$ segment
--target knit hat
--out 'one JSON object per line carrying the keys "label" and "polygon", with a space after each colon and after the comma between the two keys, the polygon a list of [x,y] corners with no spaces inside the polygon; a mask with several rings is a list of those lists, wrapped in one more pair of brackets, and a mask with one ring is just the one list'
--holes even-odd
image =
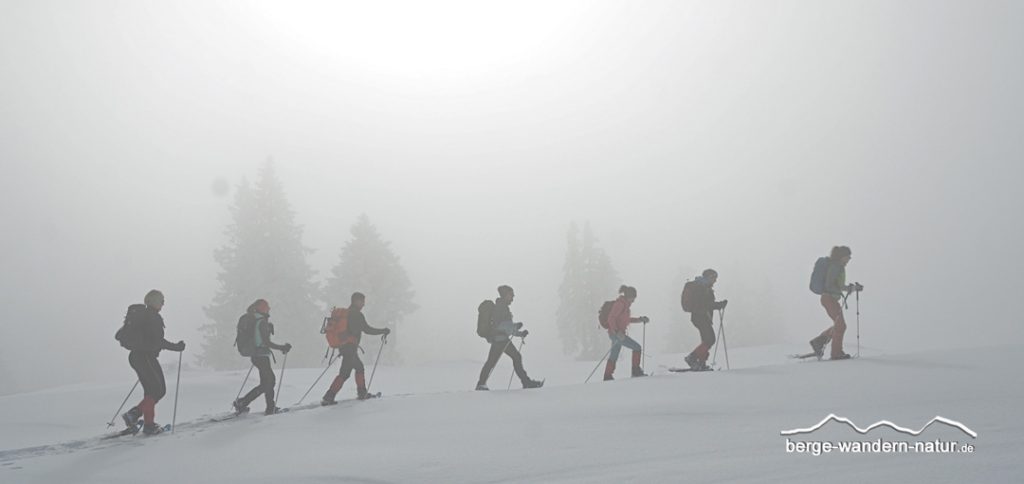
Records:
{"label": "knit hat", "polygon": [[144,300],[145,305],[150,307],[159,305],[163,305],[165,300],[164,295],[158,290],[155,289],[150,291],[145,295]]}

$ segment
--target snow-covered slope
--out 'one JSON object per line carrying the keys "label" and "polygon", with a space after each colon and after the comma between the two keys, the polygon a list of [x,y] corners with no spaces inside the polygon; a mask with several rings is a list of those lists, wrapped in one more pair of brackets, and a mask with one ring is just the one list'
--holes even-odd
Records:
{"label": "snow-covered slope", "polygon": [[[547,387],[537,390],[470,392],[480,363],[469,361],[413,368],[380,368],[373,385],[386,397],[368,402],[347,401],[328,409],[312,405],[278,416],[251,415],[210,425],[206,416],[224,413],[244,373],[185,372],[175,434],[95,441],[129,385],[79,386],[0,398],[0,483],[105,483],[266,482],[281,483],[358,482],[788,482],[1021,482],[1024,426],[1017,414],[1024,391],[1016,369],[1017,353],[1011,346],[976,350],[895,355],[872,355],[846,362],[798,362],[778,356],[778,351],[732,351],[732,371],[672,375],[653,363],[654,377],[626,380],[626,368],[620,366],[618,382],[581,384],[594,363],[567,363],[547,368],[529,368],[534,376],[549,378]],[[979,435],[976,440],[949,426],[934,425],[916,439],[883,427],[863,436],[835,422],[794,440],[854,440],[957,441],[977,446],[973,454],[788,454],[782,430],[813,426],[830,413],[849,418],[863,428],[882,419],[916,430],[938,415],[964,423]],[[320,373],[317,369],[287,371],[281,405],[293,404]],[[173,375],[169,375],[170,395],[158,405],[158,422],[169,422],[173,405]],[[504,388],[509,374],[505,360],[490,380],[491,388]],[[328,381],[330,373],[306,401],[315,403]],[[678,361],[678,355],[662,355],[663,362]],[[353,389],[346,387],[342,396],[352,397]]]}

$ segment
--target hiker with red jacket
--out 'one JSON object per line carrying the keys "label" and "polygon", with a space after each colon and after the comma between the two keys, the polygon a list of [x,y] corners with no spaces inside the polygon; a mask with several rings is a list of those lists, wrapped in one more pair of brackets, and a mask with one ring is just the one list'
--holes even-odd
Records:
{"label": "hiker with red jacket", "polygon": [[852,250],[846,246],[837,246],[832,249],[829,258],[821,258],[822,262],[827,262],[827,267],[824,272],[824,279],[820,298],[820,302],[833,324],[819,335],[810,341],[813,352],[820,358],[824,352],[824,347],[831,339],[831,360],[837,360],[849,359],[850,355],[843,351],[843,343],[846,326],[840,299],[844,299],[844,290],[847,296],[851,292],[863,290],[863,286],[858,283],[846,284],[846,274],[845,269],[852,257]]}
{"label": "hiker with red jacket", "polygon": [[475,389],[479,391],[488,391],[489,389],[486,384],[492,371],[503,353],[508,355],[512,360],[514,371],[519,378],[524,389],[537,388],[542,387],[544,382],[530,379],[522,363],[522,355],[512,343],[510,339],[514,336],[525,338],[529,334],[528,330],[522,329],[523,323],[514,321],[510,308],[515,296],[514,291],[509,285],[502,285],[497,288],[499,296],[494,302],[493,309],[489,316],[489,327],[485,336],[490,345],[488,357],[480,373],[477,385]]}
{"label": "hiker with red jacket", "polygon": [[240,414],[250,411],[248,405],[262,394],[266,401],[265,415],[271,415],[282,411],[275,403],[275,390],[276,378],[271,364],[272,350],[277,350],[286,355],[292,347],[288,342],[282,345],[274,343],[271,339],[273,332],[273,324],[269,322],[270,304],[264,299],[258,299],[248,307],[246,312],[240,319],[239,327],[246,324],[253,328],[253,351],[250,358],[253,366],[257,368],[260,379],[259,385],[251,390],[245,395],[232,403],[236,413]]}
{"label": "hiker with red jacket", "polygon": [[631,317],[630,308],[637,296],[637,291],[634,287],[623,285],[619,289],[620,294],[613,304],[607,318],[608,332],[612,344],[607,361],[604,376],[605,381],[614,380],[613,375],[621,349],[624,346],[632,350],[632,377],[638,377],[647,376],[641,368],[642,350],[641,345],[626,334],[629,324],[638,322],[645,324],[650,320],[646,316],[638,317]]}
{"label": "hiker with red jacket", "polygon": [[331,405],[337,403],[335,397],[354,369],[357,388],[357,395],[359,399],[366,399],[375,396],[369,394],[366,387],[364,366],[358,354],[361,337],[363,333],[370,335],[388,335],[392,331],[388,328],[376,328],[369,326],[362,311],[366,300],[365,295],[359,292],[354,292],[351,297],[351,303],[347,311],[347,328],[342,338],[342,344],[338,347],[342,360],[341,367],[339,373],[321,400],[322,405]]}
{"label": "hiker with red jacket", "polygon": [[166,385],[164,375],[158,359],[161,350],[181,352],[185,349],[185,342],[171,343],[164,338],[165,325],[160,313],[165,301],[163,294],[157,290],[151,290],[145,296],[143,305],[136,304],[129,307],[125,327],[118,333],[117,338],[122,341],[122,345],[130,350],[128,361],[136,373],[144,391],[144,397],[140,403],[121,415],[129,429],[136,425],[140,417],[145,421],[142,430],[145,435],[154,435],[162,432],[162,427],[155,422],[155,406],[166,393]]}
{"label": "hiker with red jacket", "polygon": [[691,370],[703,371],[712,369],[706,363],[709,356],[709,351],[716,341],[713,325],[713,311],[725,309],[728,300],[716,301],[713,287],[717,280],[718,274],[714,269],[706,269],[701,275],[685,285],[681,299],[681,304],[684,310],[691,313],[691,323],[698,329],[702,342],[683,360],[690,366]]}

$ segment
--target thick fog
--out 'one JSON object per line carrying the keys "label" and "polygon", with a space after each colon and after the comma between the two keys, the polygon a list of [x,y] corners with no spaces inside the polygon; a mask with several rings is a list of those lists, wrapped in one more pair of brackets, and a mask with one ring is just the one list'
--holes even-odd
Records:
{"label": "thick fog", "polygon": [[[224,244],[234,190],[272,158],[322,283],[335,263],[357,217],[365,213],[398,254],[412,282],[419,310],[406,317],[401,349],[407,363],[484,357],[488,346],[475,335],[476,304],[506,283],[517,290],[512,312],[532,331],[523,354],[535,375],[563,357],[554,322],[569,225],[589,223],[622,279],[640,291],[632,312],[652,317],[646,337],[650,352],[686,352],[699,338],[678,305],[683,282],[709,266],[719,270],[718,297],[731,300],[725,323],[735,344],[791,343],[798,349],[830,323],[807,285],[813,261],[837,244],[853,248],[847,280],[861,282],[861,344],[889,353],[925,348],[975,348],[1024,340],[1015,300],[1021,292],[1022,200],[1024,6],[1015,2],[358,2],[1,2],[0,6],[0,211],[2,219],[0,290],[0,394],[86,380],[134,377],[113,337],[126,308],[154,287],[166,293],[167,339],[187,341],[186,362],[199,350],[204,311],[219,287],[213,251]],[[321,322],[277,322],[285,334]],[[685,348],[664,343],[673,331],[682,331]],[[374,320],[373,294],[368,294],[367,319]],[[966,358],[979,350],[950,352],[950,358]]]}

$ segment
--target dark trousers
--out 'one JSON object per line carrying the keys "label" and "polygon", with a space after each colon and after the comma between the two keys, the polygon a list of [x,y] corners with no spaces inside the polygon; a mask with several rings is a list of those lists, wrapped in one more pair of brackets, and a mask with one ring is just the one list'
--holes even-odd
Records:
{"label": "dark trousers", "polygon": [[358,354],[358,346],[354,344],[343,345],[339,350],[342,361],[339,373],[335,378],[324,397],[325,400],[333,400],[342,387],[345,382],[351,375],[354,369],[357,388],[357,394],[361,396],[366,394],[365,373],[365,367]]}
{"label": "dark trousers", "polygon": [[716,338],[713,326],[713,319],[711,313],[696,313],[691,313],[691,322],[699,331],[701,338],[701,342],[691,353],[698,361],[705,362],[708,358],[710,348],[716,343]]}
{"label": "dark trousers", "polygon": [[156,403],[166,395],[166,385],[163,372],[155,353],[140,352],[132,351],[129,355],[129,363],[136,373],[144,391],[144,397],[137,407],[144,417],[145,423],[150,424],[154,423]]}
{"label": "dark trousers", "polygon": [[530,380],[522,364],[522,357],[520,353],[510,340],[492,343],[489,351],[488,358],[481,371],[478,383],[480,385],[485,385],[492,371],[503,353],[508,355],[512,360],[515,373],[524,384]]}
{"label": "dark trousers", "polygon": [[272,366],[270,356],[253,356],[251,359],[253,365],[257,368],[260,379],[259,385],[251,390],[245,395],[241,399],[242,406],[246,406],[262,394],[264,395],[267,409],[271,409],[275,407],[274,398],[274,394],[276,382],[276,378]]}

